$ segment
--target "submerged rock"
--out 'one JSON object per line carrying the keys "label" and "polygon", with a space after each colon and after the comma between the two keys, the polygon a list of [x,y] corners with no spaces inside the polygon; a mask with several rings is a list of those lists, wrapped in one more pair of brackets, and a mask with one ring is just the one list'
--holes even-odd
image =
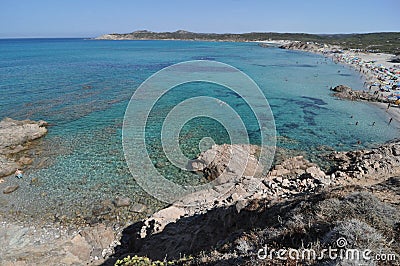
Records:
{"label": "submerged rock", "polygon": [[116,207],[125,207],[130,205],[131,203],[131,202],[130,198],[126,197],[121,197],[117,196],[113,202]]}
{"label": "submerged rock", "polygon": [[9,194],[15,191],[19,188],[19,185],[16,185],[12,186],[7,186],[3,191],[4,194]]}
{"label": "submerged rock", "polygon": [[137,213],[141,213],[145,211],[146,209],[146,205],[138,203],[134,203],[132,207],[129,210],[129,211]]}

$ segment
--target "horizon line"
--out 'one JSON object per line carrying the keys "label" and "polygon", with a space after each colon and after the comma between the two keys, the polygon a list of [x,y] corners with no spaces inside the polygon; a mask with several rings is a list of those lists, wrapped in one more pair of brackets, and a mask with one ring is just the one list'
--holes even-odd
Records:
{"label": "horizon line", "polygon": [[64,38],[67,39],[90,39],[95,38],[99,36],[110,34],[110,35],[115,34],[131,34],[131,33],[147,31],[147,32],[156,34],[163,33],[175,33],[180,31],[184,31],[188,33],[201,34],[213,34],[220,35],[229,34],[238,35],[254,33],[252,34],[262,33],[289,34],[297,34],[322,35],[350,35],[365,34],[388,33],[400,33],[400,31],[383,31],[361,32],[339,33],[319,33],[297,32],[289,32],[267,31],[253,31],[236,33],[228,32],[221,33],[211,32],[196,32],[185,30],[179,29],[181,30],[169,31],[154,31],[142,29],[140,30],[136,30],[131,32],[121,33],[115,33],[117,32],[109,33],[105,33],[91,37],[87,36],[16,36],[12,37],[10,36],[0,37],[0,39],[60,39]]}

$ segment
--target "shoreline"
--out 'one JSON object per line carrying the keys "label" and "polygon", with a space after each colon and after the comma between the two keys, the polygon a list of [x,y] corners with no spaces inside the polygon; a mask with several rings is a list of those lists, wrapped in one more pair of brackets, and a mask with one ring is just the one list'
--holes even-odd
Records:
{"label": "shoreline", "polygon": [[[57,241],[57,243],[72,243],[72,247],[79,249],[85,250],[89,241],[82,239],[86,233],[82,233],[84,232],[91,231],[96,232],[97,225],[94,226],[87,226],[90,228],[83,227],[73,232],[69,232],[65,233],[67,235],[61,236],[62,240],[67,242],[58,242],[60,238],[57,232],[52,236],[52,240]],[[101,260],[100,258],[103,254],[107,256],[111,255],[111,251],[110,247],[105,247],[101,251],[97,250],[91,261],[93,263],[97,261],[100,262]],[[24,235],[28,235],[32,233],[36,237],[32,232],[36,230],[31,228],[32,224],[31,225],[21,228],[16,231],[16,234],[20,234],[22,232],[26,232],[18,239],[22,241]],[[73,254],[73,256],[68,255],[68,259],[73,260],[77,259],[75,257],[79,257],[81,253],[77,251],[65,250],[65,252]],[[388,114],[397,114],[396,119],[400,124],[400,112],[394,112],[398,109],[389,108]],[[122,229],[121,228],[117,229],[113,228],[113,225],[109,224],[111,225],[107,225],[108,229],[113,229],[113,232],[115,235],[119,234]],[[65,231],[63,227],[58,224],[49,221],[49,224],[54,225],[54,227],[58,229],[63,232]],[[382,103],[370,102],[372,104],[377,105],[378,108],[382,109],[386,109],[386,104]],[[118,240],[113,240],[114,242],[108,244],[115,246]],[[4,227],[5,231],[9,230],[3,222]],[[42,233],[46,234],[46,231],[39,231],[38,229],[39,234]],[[165,210],[164,208],[160,210]],[[25,231],[26,227],[28,229]],[[9,223],[6,224],[11,225]],[[16,224],[11,224],[12,225]],[[103,224],[98,224],[99,225]]]}
{"label": "shoreline", "polygon": [[[390,62],[389,60],[396,56],[392,54],[366,52],[353,49],[345,49],[337,45],[332,45],[309,42],[306,43],[298,41],[276,40],[272,41],[261,41],[257,42],[264,46],[268,47],[268,44],[272,44],[282,49],[295,50],[310,52],[316,54],[323,55],[324,57],[332,59],[336,63],[340,63],[352,67],[364,77],[366,81],[363,87],[368,88],[370,85],[379,87],[379,83],[382,87],[386,85],[392,86],[400,84],[400,80],[398,79],[400,72],[400,63]],[[397,77],[397,80],[390,78]]]}
{"label": "shoreline", "polygon": [[387,108],[388,105],[386,103],[376,102],[368,102],[371,104],[375,106],[381,110],[386,111],[387,115],[393,118],[393,120],[400,124],[400,106],[394,107],[393,106],[388,109]]}
{"label": "shoreline", "polygon": [[392,106],[387,112],[396,122],[400,124],[400,63],[389,62],[388,60],[396,56],[392,54],[376,53],[348,50],[344,50],[341,46],[313,43],[304,43],[297,41],[275,40],[271,41],[258,42],[262,46],[268,47],[271,42],[273,46],[283,49],[295,50],[317,54],[330,59],[335,63],[344,65],[353,69],[359,73],[364,83],[363,85],[364,89],[363,91],[374,97],[379,95],[380,100],[370,100],[356,99],[359,101],[364,101],[378,107],[382,110],[386,110],[389,103],[397,105],[396,107]]}

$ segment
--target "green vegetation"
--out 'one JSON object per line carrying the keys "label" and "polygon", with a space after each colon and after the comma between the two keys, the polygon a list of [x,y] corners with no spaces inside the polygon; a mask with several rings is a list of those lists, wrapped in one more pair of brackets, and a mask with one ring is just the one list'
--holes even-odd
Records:
{"label": "green vegetation", "polygon": [[323,34],[289,33],[257,32],[238,34],[234,34],[228,33],[224,34],[206,33],[195,33],[181,30],[174,32],[164,32],[136,31],[131,33],[119,34],[115,33],[110,35],[115,39],[148,40],[165,40],[169,39],[174,40],[189,40],[212,41],[229,41],[240,42],[251,41],[274,40],[292,40],[310,42],[315,42],[338,45],[342,46],[343,48],[368,50],[372,52],[380,52],[396,54],[400,54],[400,32],[385,32],[377,33],[355,34]]}

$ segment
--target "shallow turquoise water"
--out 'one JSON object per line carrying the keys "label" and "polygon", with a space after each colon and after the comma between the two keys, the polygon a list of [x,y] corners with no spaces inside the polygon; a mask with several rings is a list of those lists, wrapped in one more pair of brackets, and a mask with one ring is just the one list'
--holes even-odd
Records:
{"label": "shallow turquoise water", "polygon": [[[45,139],[45,147],[40,158],[52,159],[47,167],[38,169],[34,167],[27,172],[29,177],[40,177],[38,186],[27,186],[24,191],[18,191],[10,195],[16,199],[14,206],[28,212],[53,211],[69,214],[74,209],[88,209],[95,202],[114,198],[117,194],[128,195],[135,201],[145,201],[146,194],[136,185],[127,168],[122,151],[121,132],[123,116],[129,100],[136,88],[148,77],[164,67],[186,60],[214,60],[229,64],[241,70],[255,80],[268,99],[274,115],[280,146],[304,151],[318,155],[321,144],[341,150],[353,149],[358,140],[366,146],[384,142],[399,136],[399,124],[387,124],[388,118],[386,113],[366,103],[340,101],[330,96],[329,87],[342,83],[361,90],[363,81],[355,71],[314,54],[270,48],[262,48],[254,43],[232,43],[165,41],[94,41],[78,39],[38,39],[34,40],[0,40],[0,118],[9,117],[17,119],[44,119],[52,125]],[[159,170],[170,179],[185,183],[203,182],[200,177],[194,177],[171,167],[162,153],[159,138],[159,126],[168,111],[177,103],[186,98],[203,95],[217,97],[233,106],[245,121],[252,143],[259,143],[258,129],[248,107],[235,95],[225,88],[206,84],[187,84],[177,88],[163,98],[153,111],[149,129],[147,142],[151,156],[155,164],[159,163]],[[194,157],[199,153],[198,141],[206,136],[212,136],[216,143],[228,143],[227,134],[219,124],[208,119],[199,119],[187,124],[182,130],[181,145],[186,155]],[[46,201],[39,197],[41,191],[46,191]],[[32,199],[38,200],[32,205]]]}

